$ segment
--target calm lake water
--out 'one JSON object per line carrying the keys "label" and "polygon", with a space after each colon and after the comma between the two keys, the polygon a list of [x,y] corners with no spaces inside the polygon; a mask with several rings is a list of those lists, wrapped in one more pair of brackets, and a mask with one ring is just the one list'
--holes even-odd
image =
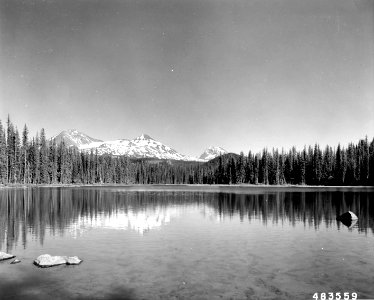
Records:
{"label": "calm lake water", "polygon": [[[360,298],[374,298],[374,189],[324,188],[306,188],[178,187],[162,186],[134,187],[75,187],[8,189],[0,190],[0,250],[16,255],[22,262],[11,266],[11,260],[0,262],[0,299],[312,299],[314,292],[357,292]],[[75,255],[84,260],[80,266],[61,266],[43,269],[31,264],[36,257],[46,253],[53,255]],[[336,220],[336,216],[348,210],[355,212],[359,218],[358,222],[349,228]]]}

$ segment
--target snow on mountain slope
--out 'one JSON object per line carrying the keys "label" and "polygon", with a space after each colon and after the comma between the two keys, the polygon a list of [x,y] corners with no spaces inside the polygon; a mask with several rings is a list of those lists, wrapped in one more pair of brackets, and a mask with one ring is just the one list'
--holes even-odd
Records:
{"label": "snow on mountain slope", "polygon": [[121,139],[109,141],[103,141],[89,137],[85,134],[73,129],[61,132],[59,135],[52,137],[57,143],[64,141],[67,146],[75,146],[84,151],[89,152],[92,150],[100,155],[105,154],[122,155],[134,158],[150,158],[187,161],[196,161],[205,162],[227,152],[227,151],[219,147],[210,147],[198,158],[181,154],[172,148],[160,142],[155,140],[148,135],[144,134],[131,140],[125,139]]}
{"label": "snow on mountain slope", "polygon": [[199,159],[203,160],[208,161],[215,158],[216,157],[220,156],[220,155],[228,153],[226,150],[220,147],[216,147],[212,146],[208,148],[207,148],[199,158]]}
{"label": "snow on mountain slope", "polygon": [[74,129],[68,129],[70,130],[65,130],[63,131],[59,134],[51,138],[51,140],[55,140],[56,143],[61,143],[63,140],[67,146],[75,146],[79,148],[82,146],[96,142],[102,142],[102,141],[91,137],[85,134]]}
{"label": "snow on mountain slope", "polygon": [[96,150],[97,148],[98,154],[102,154],[123,155],[135,158],[156,158],[161,159],[184,160],[196,160],[198,159],[186,156],[179,153],[175,150],[170,147],[163,144],[155,140],[146,134],[142,134],[142,135],[131,140],[127,140],[123,139],[122,140],[106,141],[101,143],[97,143],[97,142],[81,146],[80,149],[85,151]]}

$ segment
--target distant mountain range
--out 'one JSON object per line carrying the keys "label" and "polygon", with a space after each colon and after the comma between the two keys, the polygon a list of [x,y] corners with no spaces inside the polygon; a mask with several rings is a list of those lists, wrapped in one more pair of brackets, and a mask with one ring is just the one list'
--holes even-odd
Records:
{"label": "distant mountain range", "polygon": [[67,146],[74,146],[83,151],[97,150],[98,154],[103,155],[101,154],[123,155],[134,158],[147,158],[172,160],[189,161],[208,161],[228,152],[220,147],[215,147],[211,146],[204,151],[199,158],[194,157],[181,154],[172,148],[160,142],[155,140],[148,135],[144,134],[131,140],[126,139],[122,139],[110,141],[104,141],[96,139],[74,129],[61,131],[61,133],[51,138],[58,143],[64,142]]}

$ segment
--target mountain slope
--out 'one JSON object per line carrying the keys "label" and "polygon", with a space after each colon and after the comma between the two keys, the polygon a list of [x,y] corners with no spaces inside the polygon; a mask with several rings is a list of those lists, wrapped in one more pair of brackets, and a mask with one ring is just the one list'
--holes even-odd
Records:
{"label": "mountain slope", "polygon": [[96,152],[100,155],[104,154],[121,155],[127,156],[133,158],[143,158],[160,159],[184,161],[189,161],[204,162],[212,159],[222,154],[227,153],[227,151],[219,147],[210,147],[198,158],[181,154],[172,148],[154,139],[148,135],[144,134],[131,140],[125,139],[121,139],[110,141],[104,141],[93,138],[83,133],[73,129],[63,131],[52,138],[57,143],[64,141],[67,146],[74,146],[83,151],[88,152],[92,151]]}
{"label": "mountain slope", "polygon": [[188,156],[183,155],[179,153],[175,150],[170,147],[163,144],[155,140],[146,134],[142,134],[142,135],[131,140],[126,140],[126,139],[102,142],[103,143],[97,143],[97,142],[81,146],[80,149],[82,150],[89,151],[92,149],[98,150],[98,154],[104,154],[123,155],[135,158],[156,158],[161,159],[184,160],[191,160]]}
{"label": "mountain slope", "polygon": [[228,153],[226,150],[220,147],[211,146],[204,151],[199,158],[199,159],[203,160],[208,161],[217,157],[224,154]]}
{"label": "mountain slope", "polygon": [[59,134],[51,138],[53,141],[54,139],[57,144],[63,141],[64,141],[67,146],[75,146],[79,148],[85,145],[87,145],[96,142],[102,142],[102,141],[91,137],[85,134],[74,129],[68,129],[70,130],[65,130],[63,131]]}

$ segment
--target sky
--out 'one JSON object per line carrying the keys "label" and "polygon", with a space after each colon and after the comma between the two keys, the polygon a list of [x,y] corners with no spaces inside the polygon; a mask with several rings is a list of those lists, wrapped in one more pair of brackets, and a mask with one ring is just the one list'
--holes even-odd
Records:
{"label": "sky", "polygon": [[371,140],[374,135],[374,0],[96,0],[0,0],[0,119],[4,125],[8,115],[20,131],[26,123],[32,136],[43,127],[48,138],[66,129],[74,128],[98,139],[111,140],[124,138],[131,139],[145,133],[186,155],[200,155],[209,145],[220,146],[231,152],[259,151],[265,147],[289,148],[294,145],[298,148],[316,143],[333,146],[355,142],[367,135]]}

